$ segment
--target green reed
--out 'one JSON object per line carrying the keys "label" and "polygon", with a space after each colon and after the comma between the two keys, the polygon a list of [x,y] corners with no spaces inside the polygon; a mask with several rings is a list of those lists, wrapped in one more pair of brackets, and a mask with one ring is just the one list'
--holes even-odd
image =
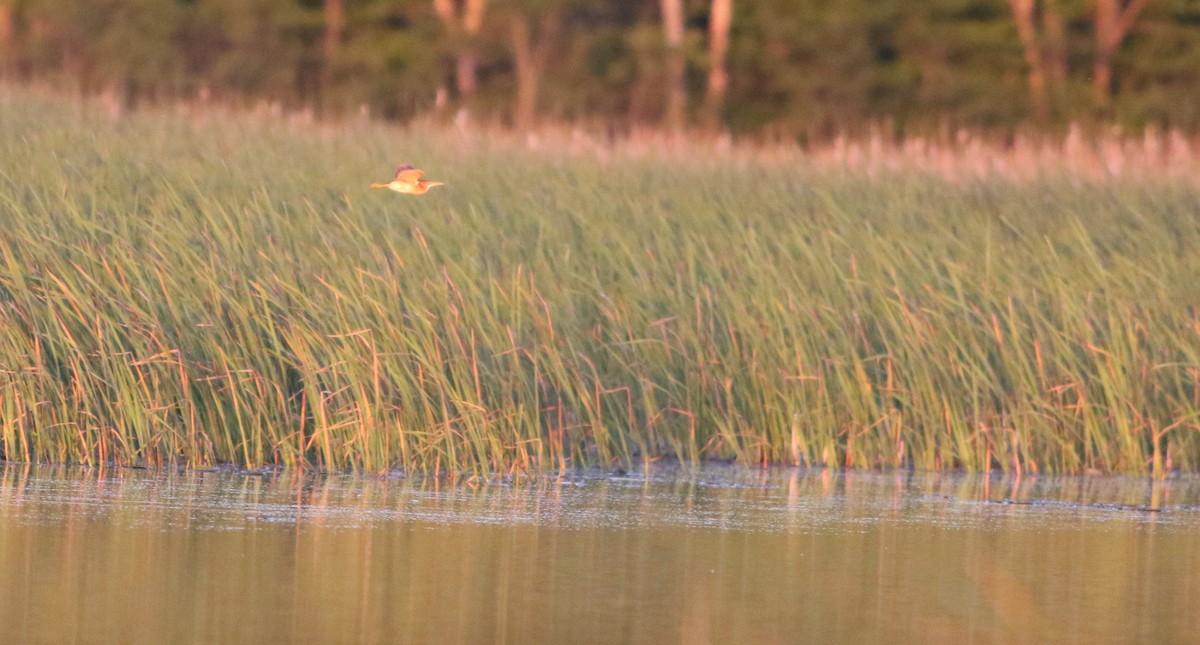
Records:
{"label": "green reed", "polygon": [[[281,465],[449,473],[623,465],[654,458],[865,467],[1063,472],[1200,470],[1200,190],[1178,180],[1084,181],[1066,174],[1022,182],[982,179],[954,182],[903,170],[875,176],[776,162],[719,163],[699,149],[694,160],[614,159],[467,141],[452,128],[426,133],[374,124],[300,125],[253,115],[211,116],[152,111],[112,120],[92,109],[16,94],[0,99],[0,457],[18,461]],[[404,160],[449,184],[419,199],[366,188]]]}

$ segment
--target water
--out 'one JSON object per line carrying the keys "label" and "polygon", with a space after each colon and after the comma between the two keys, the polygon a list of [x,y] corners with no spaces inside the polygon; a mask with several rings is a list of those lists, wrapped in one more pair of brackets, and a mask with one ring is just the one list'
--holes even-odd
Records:
{"label": "water", "polygon": [[1016,480],[984,477],[708,469],[695,473],[665,469],[650,474],[466,485],[384,479],[214,472],[160,474],[8,465],[0,471],[0,642],[234,643],[238,642],[385,643],[1042,643],[1193,642],[1200,632],[1200,481],[1105,478]]}

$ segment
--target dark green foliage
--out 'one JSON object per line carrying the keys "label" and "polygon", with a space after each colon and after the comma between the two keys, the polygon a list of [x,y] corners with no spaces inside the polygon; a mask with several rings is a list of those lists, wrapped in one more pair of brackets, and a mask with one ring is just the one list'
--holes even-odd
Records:
{"label": "dark green foliage", "polygon": [[[265,99],[333,114],[364,111],[400,120],[465,104],[477,115],[510,118],[516,83],[509,27],[512,13],[555,14],[561,22],[539,90],[538,108],[544,118],[606,122],[620,127],[660,122],[665,99],[659,7],[657,0],[490,1],[481,33],[473,38],[479,88],[472,97],[455,95],[455,60],[462,35],[440,23],[429,0],[346,0],[344,29],[334,51],[325,49],[325,0],[0,0],[11,12],[11,35],[1,70],[36,79],[56,79],[87,91],[116,91],[129,105],[142,98],[192,97],[201,92],[228,100]],[[1006,0],[735,0],[729,59],[731,85],[721,114],[724,125],[735,133],[765,132],[808,138],[863,131],[869,125],[887,122],[897,135],[960,126],[1010,131],[1027,121],[1031,113],[1025,62]],[[1114,101],[1098,110],[1088,87],[1094,50],[1091,1],[1057,0],[1064,21],[1067,76],[1051,88],[1052,125],[1101,118],[1136,128],[1150,124],[1196,130],[1200,123],[1200,8],[1194,0],[1155,0],[1142,15],[1114,60]],[[688,34],[685,43],[692,117],[698,120],[707,71],[708,1],[688,0],[685,5]]]}

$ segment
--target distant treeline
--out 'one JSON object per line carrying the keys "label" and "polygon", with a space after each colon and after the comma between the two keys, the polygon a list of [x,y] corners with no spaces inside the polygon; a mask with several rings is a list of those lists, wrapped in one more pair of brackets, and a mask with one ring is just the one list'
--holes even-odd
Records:
{"label": "distant treeline", "polygon": [[0,0],[0,74],[10,79],[53,82],[88,92],[107,92],[130,105],[142,100],[206,97],[226,101],[266,100],[323,114],[362,112],[400,120],[437,111],[527,126],[540,119],[597,122],[620,128],[637,126],[700,127],[792,137],[823,137],[884,123],[896,133],[963,127],[1007,131],[1029,124],[1053,127],[1072,122],[1114,123],[1134,129],[1149,125],[1200,131],[1200,0]]}

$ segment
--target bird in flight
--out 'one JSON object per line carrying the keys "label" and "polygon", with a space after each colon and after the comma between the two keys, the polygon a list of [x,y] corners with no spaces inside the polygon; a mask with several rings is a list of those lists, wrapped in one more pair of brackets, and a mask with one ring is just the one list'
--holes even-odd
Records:
{"label": "bird in flight", "polygon": [[395,177],[387,183],[372,183],[370,188],[388,188],[399,193],[412,194],[423,194],[433,187],[443,185],[444,182],[423,180],[424,172],[408,164],[402,164],[396,170]]}

